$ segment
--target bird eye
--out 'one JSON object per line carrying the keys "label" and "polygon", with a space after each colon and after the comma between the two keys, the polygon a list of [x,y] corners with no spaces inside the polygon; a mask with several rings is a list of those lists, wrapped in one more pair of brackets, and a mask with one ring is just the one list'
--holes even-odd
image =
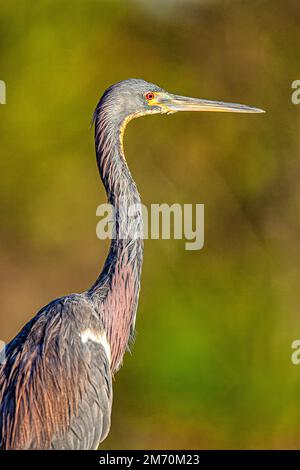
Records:
{"label": "bird eye", "polygon": [[156,95],[152,92],[148,92],[147,94],[146,92],[145,98],[149,101],[153,100],[155,96]]}

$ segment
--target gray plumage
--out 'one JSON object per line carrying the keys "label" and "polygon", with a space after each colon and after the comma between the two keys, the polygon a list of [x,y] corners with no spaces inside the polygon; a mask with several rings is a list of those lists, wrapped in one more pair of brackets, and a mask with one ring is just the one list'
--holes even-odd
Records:
{"label": "gray plumage", "polygon": [[[135,236],[142,233],[142,215],[138,190],[129,170],[124,156],[122,140],[125,127],[131,119],[147,114],[168,113],[187,110],[196,111],[210,110],[244,112],[260,112],[256,109],[240,105],[187,98],[170,94],[155,85],[142,80],[130,79],[113,85],[104,93],[94,113],[96,154],[99,172],[107,193],[108,200],[115,208],[115,237],[112,241],[106,261],[99,277],[93,286],[81,294],[74,294],[55,300],[41,310],[5,348],[5,362],[0,366],[0,449],[95,449],[109,432],[112,401],[112,377],[121,366],[124,354],[133,335],[138,301],[143,255],[143,242],[141,236]],[[126,209],[131,206],[135,207],[134,217],[126,218]]]}
{"label": "gray plumage", "polygon": [[[112,401],[112,376],[120,366],[129,341],[133,338],[143,254],[143,244],[141,239],[135,240],[130,237],[120,239],[118,235],[112,242],[103,270],[94,285],[87,292],[67,296],[54,301],[40,311],[6,347],[6,360],[0,369],[0,448],[5,449],[95,449],[109,432]],[[110,202],[116,207],[116,229],[120,229],[125,219],[120,203],[122,199],[130,203],[140,203],[140,197],[123,155],[120,129],[129,114],[125,110],[127,101],[122,101],[122,89],[126,90],[126,96],[131,97],[128,87],[137,95],[136,84],[147,82],[133,80],[116,85],[105,92],[94,113],[97,163]],[[84,344],[79,334],[87,329],[100,336],[104,333],[107,338],[111,352],[111,361],[102,345],[90,339]],[[133,232],[142,224],[140,211],[129,226],[124,227],[124,231]],[[132,96],[133,103],[137,100]]]}

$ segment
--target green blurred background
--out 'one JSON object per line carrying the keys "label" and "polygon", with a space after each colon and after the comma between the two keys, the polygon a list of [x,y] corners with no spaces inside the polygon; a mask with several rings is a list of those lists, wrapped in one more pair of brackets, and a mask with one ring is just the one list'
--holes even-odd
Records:
{"label": "green blurred background", "polygon": [[299,108],[291,103],[291,82],[299,77],[300,5],[297,0],[206,1],[196,0],[118,0],[0,0],[0,78],[7,84],[7,104],[0,107],[0,205],[1,215],[0,252],[0,338],[8,342],[38,309],[57,296],[84,290],[96,279],[109,245],[96,239],[96,207],[106,199],[96,168],[92,130],[88,129],[93,110],[106,86],[128,77],[141,77],[177,94],[239,102],[267,109],[266,115],[243,115],[179,113],[170,117],[154,116],[132,122],[124,139],[127,158],[144,203],[205,203],[205,248],[200,251],[184,251],[184,241],[147,240],[137,324],[137,337],[132,356],[128,354],[114,384],[114,403],[111,433],[102,447],[109,449],[168,448],[298,448],[300,444],[300,368],[291,363],[291,342],[300,337],[300,299],[299,276],[300,145]]}

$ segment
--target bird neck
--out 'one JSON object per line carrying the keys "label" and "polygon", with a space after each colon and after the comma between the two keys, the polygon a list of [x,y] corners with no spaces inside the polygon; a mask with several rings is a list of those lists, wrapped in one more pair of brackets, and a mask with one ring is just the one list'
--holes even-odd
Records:
{"label": "bird neck", "polygon": [[[124,154],[122,141],[125,128],[129,119],[111,119],[104,110],[98,109],[95,116],[95,139],[97,162],[100,175],[106,191],[109,203],[113,206],[115,227],[114,234],[104,266],[100,275],[96,282],[89,292],[96,306],[104,325],[111,352],[111,368],[114,373],[121,365],[123,356],[130,341],[134,335],[134,329],[140,284],[143,255],[142,227],[143,227],[139,193],[129,170]],[[127,215],[130,207],[130,216]]]}

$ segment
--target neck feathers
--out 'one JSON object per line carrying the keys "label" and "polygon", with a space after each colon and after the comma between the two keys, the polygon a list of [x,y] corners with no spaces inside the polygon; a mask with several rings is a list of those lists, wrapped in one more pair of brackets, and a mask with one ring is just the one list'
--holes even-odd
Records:
{"label": "neck feathers", "polygon": [[[140,206],[140,197],[135,183],[132,177],[126,162],[123,150],[122,138],[126,125],[130,118],[114,118],[108,106],[100,106],[95,112],[95,140],[97,161],[100,175],[106,191],[109,203],[113,204],[115,219],[115,237],[112,241],[102,272],[94,285],[89,292],[96,304],[104,325],[111,351],[111,368],[114,373],[120,366],[129,341],[133,338],[135,321],[140,285],[140,280],[143,256],[143,243],[141,238],[142,222],[142,214]],[[128,217],[128,207],[132,208],[131,213]]]}

